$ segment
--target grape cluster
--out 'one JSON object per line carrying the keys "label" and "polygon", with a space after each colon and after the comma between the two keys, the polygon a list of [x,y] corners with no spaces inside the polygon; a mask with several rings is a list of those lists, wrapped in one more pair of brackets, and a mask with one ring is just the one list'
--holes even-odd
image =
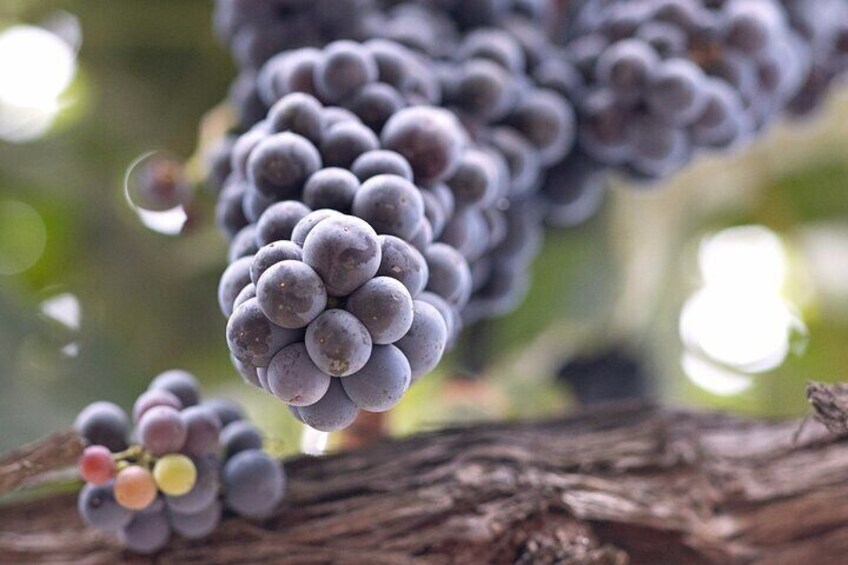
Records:
{"label": "grape cluster", "polygon": [[[296,417],[321,429],[344,428],[360,409],[379,410],[395,402],[407,384],[401,364],[376,351],[399,349],[410,366],[411,382],[426,370],[416,370],[416,355],[432,351],[423,367],[431,368],[458,337],[463,325],[514,310],[528,289],[530,264],[543,243],[544,225],[565,229],[586,221],[600,209],[612,172],[640,182],[666,178],[703,153],[735,150],[750,141],[780,115],[810,107],[846,65],[848,10],[837,0],[814,0],[822,15],[800,0],[584,0],[567,8],[547,0],[387,0],[339,2],[338,14],[317,13],[322,2],[217,0],[219,25],[244,69],[230,94],[240,116],[239,133],[223,140],[210,164],[212,183],[219,188],[218,223],[231,239],[228,268],[219,287],[220,308],[230,320],[228,337],[235,364],[246,379],[287,401]],[[367,373],[369,386],[392,390],[392,402],[361,398],[347,386],[359,370]],[[409,345],[425,304],[439,313],[427,337]],[[351,256],[339,250],[361,236],[369,251]],[[257,37],[278,30],[255,44],[268,49],[243,51],[241,37]],[[363,312],[363,304],[394,296],[379,314]],[[355,277],[339,266],[345,262],[364,269]],[[398,330],[386,337],[371,317]],[[311,21],[300,30],[287,29],[300,19]],[[390,256],[400,274],[382,266]],[[327,248],[315,253],[319,233]],[[414,322],[407,328],[411,302]]]}
{"label": "grape cluster", "polygon": [[631,178],[648,180],[668,177],[688,164],[698,152],[734,149],[745,143],[777,117],[802,86],[809,62],[804,40],[791,28],[785,13],[776,0],[729,0],[722,2],[698,2],[690,0],[637,0],[623,3],[588,2],[578,17],[577,32],[567,41],[557,64],[569,66],[569,74],[577,77],[576,83],[563,90],[573,89],[580,119],[579,136],[580,149],[604,166],[626,171]]}
{"label": "grape cluster", "polygon": [[79,463],[80,474],[86,483],[79,494],[78,509],[83,520],[94,528],[117,535],[126,547],[138,553],[153,553],[164,547],[173,531],[187,539],[200,539],[213,533],[226,509],[242,517],[260,519],[269,516],[284,495],[285,479],[282,467],[262,450],[262,439],[257,429],[246,420],[239,406],[230,401],[219,399],[201,400],[199,382],[190,374],[179,369],[160,374],[136,401],[131,415],[136,430],[131,434],[130,419],[121,408],[110,402],[100,401],[87,406],[77,417],[75,428],[87,444]]}

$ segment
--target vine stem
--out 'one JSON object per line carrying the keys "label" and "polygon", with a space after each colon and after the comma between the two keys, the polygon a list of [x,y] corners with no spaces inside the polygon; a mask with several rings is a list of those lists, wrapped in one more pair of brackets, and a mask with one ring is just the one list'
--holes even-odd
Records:
{"label": "vine stem", "polygon": [[48,472],[64,468],[76,464],[84,449],[84,441],[74,429],[69,428],[51,434],[38,440],[7,452],[0,456],[0,497],[26,484],[30,481]]}

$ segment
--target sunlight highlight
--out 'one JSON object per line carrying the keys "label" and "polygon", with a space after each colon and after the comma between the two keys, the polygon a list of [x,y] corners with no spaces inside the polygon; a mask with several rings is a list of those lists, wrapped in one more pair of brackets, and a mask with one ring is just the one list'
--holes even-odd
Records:
{"label": "sunlight highlight", "polygon": [[728,229],[704,238],[699,248],[699,263],[703,284],[686,302],[680,314],[679,330],[685,349],[682,359],[683,370],[691,381],[701,388],[717,395],[736,395],[752,385],[749,375],[773,370],[781,365],[793,348],[792,337],[797,332],[803,333],[805,329],[793,306],[782,295],[788,271],[787,255],[782,241],[775,233],[762,226],[742,226]]}

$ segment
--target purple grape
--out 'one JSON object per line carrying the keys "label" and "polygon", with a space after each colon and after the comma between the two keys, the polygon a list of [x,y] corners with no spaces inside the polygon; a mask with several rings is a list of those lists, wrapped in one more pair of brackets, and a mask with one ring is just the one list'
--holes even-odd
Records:
{"label": "purple grape", "polygon": [[133,415],[133,421],[137,423],[146,411],[155,406],[169,406],[177,410],[182,410],[183,406],[178,397],[169,391],[164,389],[155,389],[153,390],[148,390],[141,394],[134,403],[132,415]]}
{"label": "purple grape", "polygon": [[155,553],[164,548],[170,538],[171,530],[165,512],[156,513],[136,513],[131,522],[120,530],[120,539],[124,546],[136,553],[147,555]]}
{"label": "purple grape", "polygon": [[258,300],[254,298],[249,300],[243,304],[234,312],[227,325],[226,336],[231,353],[239,360],[257,367],[266,367],[274,355],[285,346],[302,339],[303,331],[283,328],[269,321],[258,304]]}
{"label": "purple grape", "polygon": [[367,329],[374,344],[381,345],[393,343],[405,335],[412,323],[413,315],[412,297],[404,285],[394,278],[378,276],[365,283],[350,295],[345,308],[360,320]]}
{"label": "purple grape", "polygon": [[424,216],[424,203],[419,191],[410,181],[395,175],[379,175],[366,180],[355,195],[352,208],[355,215],[370,224],[377,233],[391,235],[407,240],[413,236]]}
{"label": "purple grape", "polygon": [[256,244],[261,247],[275,241],[291,240],[292,231],[299,221],[310,213],[311,209],[299,201],[290,200],[273,204],[261,216],[256,227]]}
{"label": "purple grape", "polygon": [[307,235],[303,247],[303,261],[318,273],[323,281],[330,296],[346,296],[376,274],[381,260],[381,251],[377,235],[372,227],[364,221],[355,217],[338,215],[321,220]]}
{"label": "purple grape", "polygon": [[414,305],[415,312],[412,326],[407,334],[395,344],[405,355],[411,367],[411,375],[413,382],[433,369],[439,362],[444,352],[447,341],[447,328],[444,320],[438,310],[425,301],[415,300]]}
{"label": "purple grape", "polygon": [[79,514],[86,523],[95,528],[103,531],[112,532],[119,530],[128,524],[133,519],[133,512],[120,505],[114,497],[114,482],[110,481],[101,485],[85,484],[79,494],[77,507]]}
{"label": "purple grape", "polygon": [[224,427],[220,436],[220,442],[224,455],[225,459],[230,459],[236,454],[248,450],[261,450],[263,445],[263,440],[261,435],[254,425],[247,421],[243,420],[239,420],[231,423]]}
{"label": "purple grape", "polygon": [[215,500],[209,505],[197,512],[189,514],[174,512],[170,513],[169,517],[171,526],[176,533],[187,539],[193,540],[208,537],[217,527],[221,520],[223,507],[219,501]]}
{"label": "purple grape", "polygon": [[381,250],[381,262],[376,275],[397,279],[405,286],[413,298],[423,291],[429,277],[429,271],[426,261],[419,251],[399,238],[389,235],[380,235],[379,239]]}
{"label": "purple grape", "polygon": [[322,167],[321,156],[316,148],[305,138],[290,131],[269,136],[258,143],[251,153],[248,162],[248,178],[261,193],[281,199],[298,198],[306,179]]}
{"label": "purple grape", "polygon": [[218,300],[220,309],[225,317],[229,317],[233,312],[233,305],[236,298],[246,285],[251,282],[250,270],[253,261],[253,257],[242,257],[228,266],[221,277],[218,288]]}
{"label": "purple grape", "polygon": [[393,151],[383,150],[374,150],[363,154],[356,159],[351,167],[351,172],[362,182],[379,175],[387,174],[400,176],[409,181],[413,181],[413,173],[412,168],[408,161],[401,155]]}
{"label": "purple grape", "polygon": [[185,444],[188,432],[186,422],[182,419],[179,411],[169,406],[155,406],[146,411],[139,421],[137,430],[139,442],[154,456],[159,456],[179,452]]}
{"label": "purple grape", "polygon": [[334,376],[347,376],[361,369],[370,357],[372,346],[372,339],[366,327],[351,313],[338,309],[331,309],[324,312],[307,327],[305,342],[311,360],[326,374]]}
{"label": "purple grape", "polygon": [[330,432],[343,429],[351,425],[358,414],[358,408],[345,392],[341,383],[341,379],[332,379],[329,389],[322,399],[310,406],[298,407],[295,414],[303,423],[319,431]]}
{"label": "purple grape", "polygon": [[315,403],[323,397],[330,385],[331,377],[319,369],[311,359],[305,345],[301,343],[295,343],[284,348],[274,356],[268,368],[267,380],[269,391],[287,404],[294,406],[307,406]]}
{"label": "purple grape", "polygon": [[172,393],[181,401],[183,409],[195,405],[200,401],[200,393],[201,387],[196,377],[187,371],[179,369],[171,369],[160,374],[152,380],[148,388],[152,390],[164,389]]}
{"label": "purple grape", "polygon": [[258,283],[260,277],[268,268],[282,261],[289,260],[299,261],[302,260],[302,252],[301,247],[291,241],[276,241],[268,244],[259,249],[253,259],[250,270],[250,275],[251,279],[254,284]]}
{"label": "purple grape", "polygon": [[81,437],[90,445],[103,445],[113,452],[118,452],[127,448],[127,437],[129,433],[129,421],[125,412],[113,402],[98,401],[88,405],[80,413],[75,420],[74,427]]}
{"label": "purple grape", "polygon": [[410,365],[403,353],[396,347],[392,345],[378,345],[373,348],[371,358],[360,371],[340,380],[346,394],[353,402],[360,409],[372,412],[382,412],[390,409],[398,403],[410,385],[411,375]]}
{"label": "purple grape", "polygon": [[218,439],[223,425],[217,413],[212,409],[203,405],[196,405],[184,410],[179,414],[185,425],[187,433],[182,452],[193,457],[199,457],[216,453],[218,449]]}
{"label": "purple grape", "polygon": [[238,453],[226,462],[222,475],[222,482],[224,489],[224,502],[228,508],[243,517],[260,519],[269,516],[280,502],[285,491],[285,476],[280,465],[259,449],[250,449]]}
{"label": "purple grape", "polygon": [[351,210],[354,198],[360,184],[356,176],[351,172],[345,169],[334,167],[327,167],[316,173],[308,180],[303,193],[304,202],[313,209],[327,208],[347,213]]}
{"label": "purple grape", "polygon": [[295,329],[305,327],[325,309],[327,302],[327,294],[324,284],[318,274],[309,266],[303,262],[287,260],[274,264],[265,271],[260,278],[257,287],[257,301],[264,314],[274,323],[285,328]]}
{"label": "purple grape", "polygon": [[338,211],[330,209],[322,209],[314,211],[301,220],[292,232],[292,242],[301,247],[304,245],[306,237],[318,223],[330,217],[341,215]]}
{"label": "purple grape", "polygon": [[461,152],[465,144],[465,135],[457,120],[450,112],[438,108],[418,106],[404,109],[395,114],[386,124],[381,133],[381,138],[384,148],[394,151],[405,157],[412,167],[416,181],[426,184],[451,175],[458,163]]}

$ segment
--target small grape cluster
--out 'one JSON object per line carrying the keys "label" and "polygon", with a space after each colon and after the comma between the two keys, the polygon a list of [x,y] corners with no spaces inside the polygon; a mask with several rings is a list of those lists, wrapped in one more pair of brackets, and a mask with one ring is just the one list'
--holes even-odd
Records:
{"label": "small grape cluster", "polygon": [[78,510],[84,521],[92,527],[118,536],[123,545],[138,553],[153,553],[165,547],[173,531],[187,539],[203,538],[214,532],[226,508],[242,517],[260,519],[269,516],[284,495],[285,477],[282,467],[262,450],[262,438],[257,429],[245,420],[241,408],[231,401],[220,399],[201,400],[199,383],[190,373],[172,369],[156,377],[134,404],[132,416],[135,427],[133,445],[127,441],[131,437],[130,420],[121,408],[110,402],[100,401],[87,406],[77,417],[75,428],[87,444],[79,462],[79,471],[85,483],[78,498]]}

